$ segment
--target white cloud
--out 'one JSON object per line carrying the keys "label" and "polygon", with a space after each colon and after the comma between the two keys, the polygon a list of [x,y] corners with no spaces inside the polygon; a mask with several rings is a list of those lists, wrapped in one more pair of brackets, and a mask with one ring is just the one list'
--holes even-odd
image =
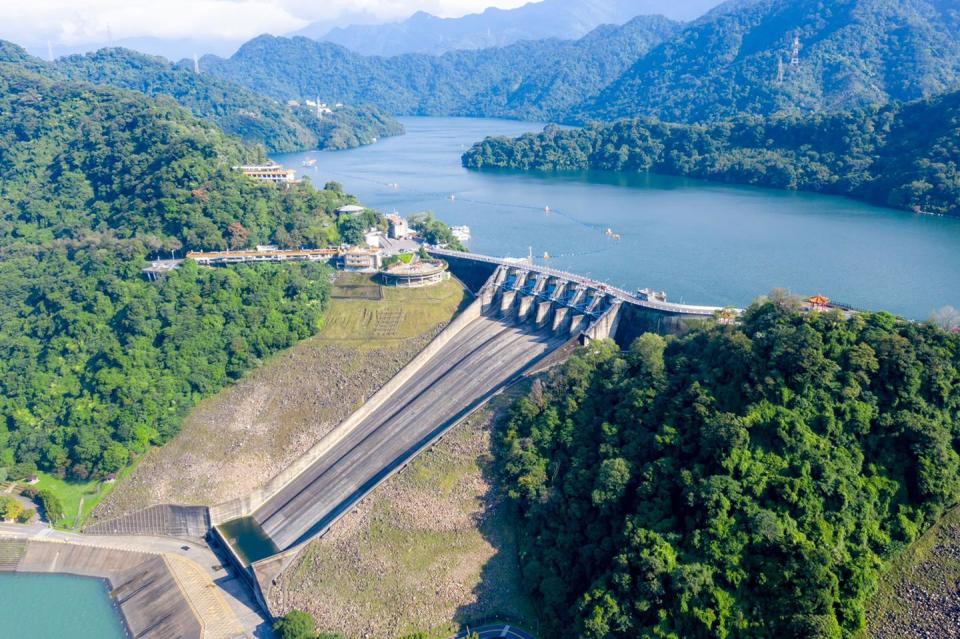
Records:
{"label": "white cloud", "polygon": [[35,47],[49,40],[56,46],[72,46],[143,37],[170,39],[186,38],[242,41],[262,33],[284,34],[298,29],[315,20],[329,20],[347,12],[367,11],[384,20],[401,19],[420,9],[444,17],[454,17],[481,10],[490,5],[508,8],[522,5],[528,0],[79,0],[0,0],[0,38]]}

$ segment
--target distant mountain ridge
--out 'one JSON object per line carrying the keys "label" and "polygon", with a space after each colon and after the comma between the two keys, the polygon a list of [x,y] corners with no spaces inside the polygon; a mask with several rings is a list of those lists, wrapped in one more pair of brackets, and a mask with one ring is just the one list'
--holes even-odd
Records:
{"label": "distant mountain ridge", "polygon": [[[726,119],[741,113],[755,115],[815,113],[931,97],[960,87],[960,4],[950,0],[730,0],[690,24],[669,23],[663,18],[639,17],[621,26],[602,26],[577,41],[550,39],[518,42],[505,47],[433,55],[363,56],[334,44],[264,36],[248,42],[228,60],[205,56],[202,67],[281,100],[319,94],[342,102],[369,102],[397,114],[509,117],[575,123],[645,116],[678,122],[697,122]],[[792,64],[794,38],[798,38],[797,64]]]}
{"label": "distant mountain ridge", "polygon": [[601,26],[577,41],[553,39],[518,42],[507,47],[470,51],[453,51],[440,56],[409,54],[393,57],[363,56],[338,45],[301,38],[259,37],[245,44],[235,55],[226,60],[207,55],[200,62],[202,68],[279,100],[318,96],[332,102],[375,104],[394,114],[514,117],[528,119],[556,119],[608,85],[646,51],[679,31],[680,24],[659,16],[640,16],[621,26]]}
{"label": "distant mountain ridge", "polygon": [[291,35],[302,35],[337,44],[364,55],[396,55],[406,53],[440,54],[455,50],[471,50],[506,46],[522,40],[535,40],[551,38],[578,39],[602,24],[622,24],[639,15],[661,15],[674,20],[693,20],[717,4],[720,0],[687,0],[680,2],[661,0],[541,0],[510,10],[491,7],[482,12],[457,18],[442,18],[420,11],[403,21],[384,24],[356,24],[332,29],[320,37],[312,26]]}

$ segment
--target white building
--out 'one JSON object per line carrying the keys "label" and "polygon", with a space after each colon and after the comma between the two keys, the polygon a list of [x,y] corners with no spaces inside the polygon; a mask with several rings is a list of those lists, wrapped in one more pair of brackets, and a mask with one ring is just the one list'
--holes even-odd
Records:
{"label": "white building", "polygon": [[353,215],[361,213],[366,209],[362,206],[354,205],[355,204],[350,204],[339,207],[335,210],[338,215]]}
{"label": "white building", "polygon": [[386,216],[386,218],[389,224],[389,237],[393,239],[405,239],[411,236],[411,230],[406,219],[397,214],[393,213]]}
{"label": "white building", "polygon": [[279,165],[275,164],[269,164],[265,165],[245,165],[232,167],[238,171],[249,177],[259,180],[272,182],[276,184],[287,184],[295,182],[295,171],[291,169],[286,169]]}

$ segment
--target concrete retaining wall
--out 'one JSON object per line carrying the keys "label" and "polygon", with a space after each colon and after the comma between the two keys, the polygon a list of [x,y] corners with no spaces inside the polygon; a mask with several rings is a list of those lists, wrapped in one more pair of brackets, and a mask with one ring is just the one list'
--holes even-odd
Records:
{"label": "concrete retaining wall", "polygon": [[583,333],[584,338],[588,341],[610,338],[613,338],[617,331],[620,320],[620,312],[622,304],[619,302],[614,302],[614,304],[590,325]]}
{"label": "concrete retaining wall", "polygon": [[0,567],[1,570],[29,573],[61,573],[106,579],[111,587],[111,595],[119,607],[133,636],[146,639],[169,639],[185,637],[202,637],[204,633],[203,625],[179,587],[161,555],[69,543],[0,539],[0,549],[18,543],[23,549],[14,568]]}
{"label": "concrete retaining wall", "polygon": [[356,411],[348,417],[323,438],[312,448],[264,486],[248,495],[225,503],[210,507],[210,522],[215,525],[251,514],[327,452],[372,412],[390,398],[394,391],[416,375],[425,363],[457,334],[472,321],[480,317],[482,310],[482,300],[478,297],[465,309],[409,363]]}
{"label": "concrete retaining wall", "polygon": [[92,524],[84,528],[84,533],[94,535],[151,535],[168,536],[193,540],[202,540],[210,528],[210,521],[207,506],[181,506],[164,504],[150,507],[115,519]]}

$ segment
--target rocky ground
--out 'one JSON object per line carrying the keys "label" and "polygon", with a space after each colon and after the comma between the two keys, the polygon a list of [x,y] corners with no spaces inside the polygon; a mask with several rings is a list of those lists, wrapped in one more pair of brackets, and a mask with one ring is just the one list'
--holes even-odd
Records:
{"label": "rocky ground", "polygon": [[960,638],[960,510],[955,510],[943,518],[940,522],[901,556],[881,582],[879,591],[868,614],[868,635],[874,639],[925,639]]}
{"label": "rocky ground", "polygon": [[[187,416],[180,434],[165,446],[151,450],[91,515],[90,522],[106,520],[159,503],[192,504],[215,504],[241,496],[266,482],[307,450],[361,404],[396,373],[439,332],[463,301],[463,291],[455,282],[445,287],[410,291],[389,290],[381,301],[333,300],[327,315],[327,324],[320,334],[275,356],[230,387],[202,403]],[[395,321],[399,312],[403,322]]]}
{"label": "rocky ground", "polygon": [[535,627],[535,620],[519,585],[519,570],[512,524],[506,505],[493,493],[489,480],[491,424],[508,398],[499,398],[492,408],[479,411],[342,518],[325,537],[310,544],[283,576],[271,593],[271,607],[275,614],[297,608],[311,611],[322,631],[340,633],[349,638],[389,638],[419,631],[451,634],[461,625],[494,618],[519,622],[528,627]]}

